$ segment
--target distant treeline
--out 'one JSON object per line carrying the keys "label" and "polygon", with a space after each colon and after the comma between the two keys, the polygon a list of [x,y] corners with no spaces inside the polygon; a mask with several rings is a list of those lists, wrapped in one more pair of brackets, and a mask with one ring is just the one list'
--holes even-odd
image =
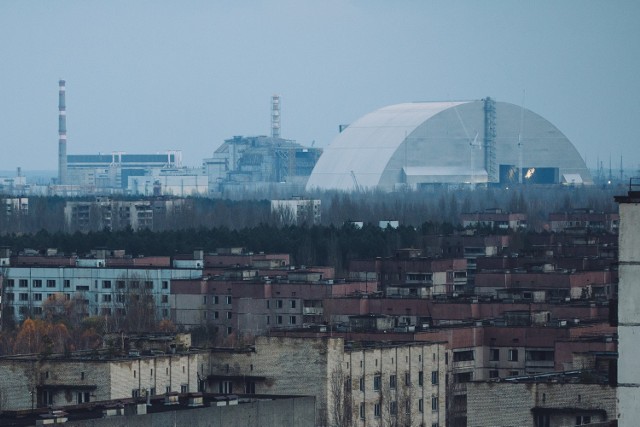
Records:
{"label": "distant treeline", "polygon": [[[353,221],[376,224],[381,220],[397,220],[401,225],[419,227],[426,222],[459,224],[459,213],[482,211],[489,208],[500,208],[505,211],[528,213],[530,227],[535,230],[542,230],[550,212],[567,211],[577,208],[589,208],[600,212],[617,212],[617,207],[612,196],[625,194],[628,189],[620,187],[568,187],[556,186],[550,187],[522,186],[511,188],[463,189],[435,188],[428,191],[407,191],[391,193],[375,192],[348,193],[328,192],[306,194],[307,198],[320,199],[322,203],[322,225],[340,227],[346,222]],[[270,212],[270,203],[265,194],[247,194],[243,200],[197,198],[189,199],[188,207],[174,214],[168,213],[154,219],[153,231],[205,228],[227,228],[231,230],[239,230],[256,227],[265,224],[276,227],[282,226],[277,217]],[[73,232],[73,226],[65,225],[64,206],[67,200],[82,200],[57,197],[29,197],[29,210],[27,215],[8,214],[0,216],[0,234],[22,233],[35,233],[43,229],[50,233]],[[93,229],[98,232],[100,226]]]}

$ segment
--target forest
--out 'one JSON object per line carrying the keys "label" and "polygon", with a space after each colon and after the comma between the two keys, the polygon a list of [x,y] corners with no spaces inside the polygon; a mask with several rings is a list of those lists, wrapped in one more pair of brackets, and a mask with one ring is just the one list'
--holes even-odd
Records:
{"label": "forest", "polygon": [[[528,214],[529,229],[512,233],[512,249],[526,245],[528,234],[548,232],[546,225],[549,213],[585,208],[600,212],[617,212],[612,196],[626,193],[626,188],[579,187],[525,188],[517,189],[450,190],[442,188],[427,192],[377,193],[323,193],[309,196],[322,200],[322,223],[314,225],[304,223],[297,225],[282,224],[270,211],[270,201],[257,199],[232,200],[193,199],[188,210],[173,218],[163,218],[163,223],[154,225],[154,230],[147,229],[136,231],[129,228],[115,230],[99,229],[84,233],[65,231],[63,214],[65,199],[57,197],[30,197],[28,215],[0,215],[0,246],[7,247],[17,254],[29,249],[43,251],[48,248],[55,248],[62,253],[84,255],[97,248],[123,249],[131,256],[171,255],[192,253],[194,249],[202,249],[206,253],[216,252],[218,248],[242,247],[251,252],[290,253],[294,265],[326,265],[335,267],[338,275],[344,274],[351,259],[392,256],[399,248],[425,248],[433,237],[463,231],[459,218],[460,213],[481,211],[491,208],[499,208],[507,212],[519,212]],[[0,339],[0,354],[19,352],[50,353],[102,347],[105,332],[121,329],[123,325],[110,325],[101,318],[77,318],[82,311],[82,300],[55,298],[46,304],[42,319],[29,319],[18,325],[6,321]],[[164,321],[142,328],[149,331],[167,331],[175,328],[170,322]],[[398,228],[379,228],[378,220],[398,220]],[[153,315],[141,316],[137,310],[129,310],[133,317],[153,319]],[[482,229],[475,231],[482,234],[495,233],[499,230]],[[212,331],[194,331],[210,337]],[[363,222],[362,228],[353,225],[353,221]],[[125,325],[136,323],[123,319]]]}

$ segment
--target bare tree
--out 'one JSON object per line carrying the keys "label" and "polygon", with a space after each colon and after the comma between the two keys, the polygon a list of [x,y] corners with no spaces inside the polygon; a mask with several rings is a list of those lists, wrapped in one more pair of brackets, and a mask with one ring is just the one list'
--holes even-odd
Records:
{"label": "bare tree", "polygon": [[329,396],[328,409],[330,413],[328,417],[329,425],[336,427],[347,427],[352,425],[353,417],[353,400],[351,388],[351,380],[345,372],[340,367],[336,367],[331,373],[329,385]]}

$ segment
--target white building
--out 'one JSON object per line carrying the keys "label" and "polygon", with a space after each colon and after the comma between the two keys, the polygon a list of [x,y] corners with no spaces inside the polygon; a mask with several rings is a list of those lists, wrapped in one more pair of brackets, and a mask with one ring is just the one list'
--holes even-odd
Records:
{"label": "white building", "polygon": [[620,223],[619,238],[618,334],[619,340],[618,379],[619,427],[636,426],[640,416],[640,360],[637,356],[640,352],[640,314],[638,310],[640,306],[640,288],[638,281],[640,277],[640,227],[640,184],[633,179],[627,196],[619,196],[615,198],[619,205]]}
{"label": "white building", "polygon": [[271,211],[282,224],[301,224],[305,223],[309,225],[320,224],[321,218],[321,201],[316,199],[306,199],[297,197],[287,200],[271,200]]}
{"label": "white building", "polygon": [[157,318],[170,318],[170,307],[169,298],[171,282],[176,279],[192,279],[202,277],[202,265],[185,268],[175,268],[171,266],[167,256],[160,262],[155,258],[148,258],[145,266],[145,258],[124,258],[117,260],[101,257],[82,259],[75,257],[51,256],[52,257],[36,256],[22,258],[20,264],[5,266],[4,291],[4,304],[8,306],[8,312],[14,315],[19,322],[29,316],[41,316],[46,301],[58,298],[69,300],[74,299],[82,302],[82,314],[91,316],[100,315],[123,316],[130,300],[131,294],[152,298],[155,303]]}

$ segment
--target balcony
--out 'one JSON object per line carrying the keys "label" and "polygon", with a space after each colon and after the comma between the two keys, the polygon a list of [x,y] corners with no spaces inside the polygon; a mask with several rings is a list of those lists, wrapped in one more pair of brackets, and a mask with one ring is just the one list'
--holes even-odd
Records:
{"label": "balcony", "polygon": [[323,315],[323,307],[303,307],[303,315]]}

